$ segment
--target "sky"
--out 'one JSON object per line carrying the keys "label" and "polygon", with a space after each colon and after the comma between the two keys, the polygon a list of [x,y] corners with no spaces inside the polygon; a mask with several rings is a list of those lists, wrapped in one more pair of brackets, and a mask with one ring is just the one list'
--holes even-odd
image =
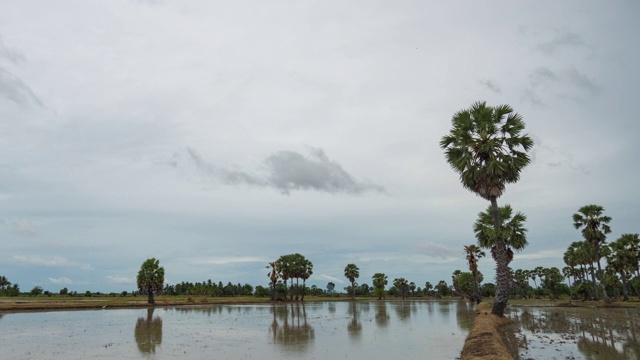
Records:
{"label": "sky", "polygon": [[[450,281],[452,271],[467,269],[462,246],[475,243],[472,224],[490,203],[463,188],[456,173],[448,166],[438,142],[450,130],[452,114],[479,101],[510,105],[524,118],[528,135],[534,140],[531,163],[497,201],[525,214],[529,246],[512,261],[511,268],[564,267],[562,256],[570,243],[581,239],[570,218],[582,205],[599,204],[612,219],[609,242],[623,234],[640,232],[640,152],[638,111],[640,4],[630,1],[267,1],[180,1],[158,0],[68,1],[0,0],[0,242],[0,273],[26,291],[38,285],[49,291],[134,291],[136,274],[145,258],[159,258],[168,284],[208,280],[267,286],[266,264],[284,254],[301,253],[315,264],[308,284],[324,288],[332,281],[338,290],[348,285],[343,269],[351,262],[360,268],[359,283],[369,283],[376,271],[417,283]],[[489,255],[478,263],[487,281],[493,280],[495,264]]]}

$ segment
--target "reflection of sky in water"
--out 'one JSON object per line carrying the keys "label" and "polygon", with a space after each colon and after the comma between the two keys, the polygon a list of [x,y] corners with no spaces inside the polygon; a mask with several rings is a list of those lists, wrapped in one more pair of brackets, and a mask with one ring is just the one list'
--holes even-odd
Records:
{"label": "reflection of sky in water", "polygon": [[[637,309],[601,308],[551,308],[529,307],[512,307],[507,315],[520,326],[520,332],[515,340],[520,346],[520,354],[522,358],[584,358],[597,360],[602,359],[640,359],[640,340],[636,338],[636,334],[640,328],[640,320]],[[524,348],[525,338],[528,348]]]}
{"label": "reflection of sky in water", "polygon": [[[155,309],[151,316],[154,321],[148,321],[149,314],[146,309],[135,309],[7,314],[0,320],[0,332],[4,335],[0,347],[4,359],[57,359],[116,358],[180,358],[199,359],[222,358],[272,358],[285,359],[314,358],[358,358],[377,359],[430,357],[435,358],[455,358],[459,355],[474,313],[473,308],[466,302],[379,302],[366,302],[304,303],[245,305],[209,305]],[[139,343],[145,339],[156,342],[152,352]]]}

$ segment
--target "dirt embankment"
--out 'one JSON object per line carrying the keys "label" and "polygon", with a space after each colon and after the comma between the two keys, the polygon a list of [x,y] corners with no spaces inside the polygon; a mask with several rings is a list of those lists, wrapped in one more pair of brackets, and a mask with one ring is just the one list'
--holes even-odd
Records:
{"label": "dirt embankment", "polygon": [[505,343],[501,335],[501,328],[511,322],[506,318],[501,318],[491,314],[491,304],[482,302],[478,305],[476,318],[473,327],[465,341],[460,360],[513,360],[514,358]]}

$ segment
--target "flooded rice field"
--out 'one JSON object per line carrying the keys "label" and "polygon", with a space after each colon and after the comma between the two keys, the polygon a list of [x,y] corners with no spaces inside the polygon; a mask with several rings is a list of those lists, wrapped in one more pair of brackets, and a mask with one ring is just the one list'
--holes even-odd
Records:
{"label": "flooded rice field", "polygon": [[545,307],[510,307],[505,315],[514,321],[514,325],[505,330],[507,340],[512,348],[512,352],[517,351],[521,359],[561,359],[565,360],[582,359],[640,359],[640,310],[632,308]]}
{"label": "flooded rice field", "polygon": [[453,359],[458,357],[466,336],[472,324],[475,313],[471,304],[456,301],[368,302],[324,302],[300,304],[221,305],[137,309],[16,313],[0,315],[0,353],[3,359],[85,359],[89,358],[120,359],[150,358],[229,359],[263,359],[267,358],[290,359],[363,359],[424,358]]}
{"label": "flooded rice field", "polygon": [[[262,359],[267,358],[290,359],[383,359],[405,358],[456,359],[460,354],[464,341],[474,321],[475,305],[460,301],[374,301],[367,301],[244,305],[210,305],[141,309],[128,309],[15,313],[0,314],[0,354],[2,359],[166,359],[177,358],[200,359]],[[640,359],[640,340],[636,335],[640,329],[639,309],[601,308],[572,308],[509,306],[506,315],[515,322],[505,330],[505,337],[513,353],[521,359]]]}

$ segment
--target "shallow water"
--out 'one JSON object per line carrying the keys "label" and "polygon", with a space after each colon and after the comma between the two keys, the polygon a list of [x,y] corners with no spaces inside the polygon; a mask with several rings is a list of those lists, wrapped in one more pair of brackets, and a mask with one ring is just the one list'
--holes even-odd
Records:
{"label": "shallow water", "polygon": [[521,359],[591,359],[595,360],[622,359],[640,359],[640,314],[638,309],[611,308],[557,307],[511,307],[505,314],[515,322],[514,326],[505,333],[515,335],[507,341],[517,347]]}
{"label": "shallow water", "polygon": [[16,313],[0,315],[0,352],[2,359],[56,359],[117,358],[262,359],[267,358],[290,359],[372,359],[415,358],[454,359],[459,356],[465,338],[472,324],[475,312],[472,305],[459,301],[443,302],[431,301],[373,302],[324,302],[299,304],[221,305],[142,309]]}

